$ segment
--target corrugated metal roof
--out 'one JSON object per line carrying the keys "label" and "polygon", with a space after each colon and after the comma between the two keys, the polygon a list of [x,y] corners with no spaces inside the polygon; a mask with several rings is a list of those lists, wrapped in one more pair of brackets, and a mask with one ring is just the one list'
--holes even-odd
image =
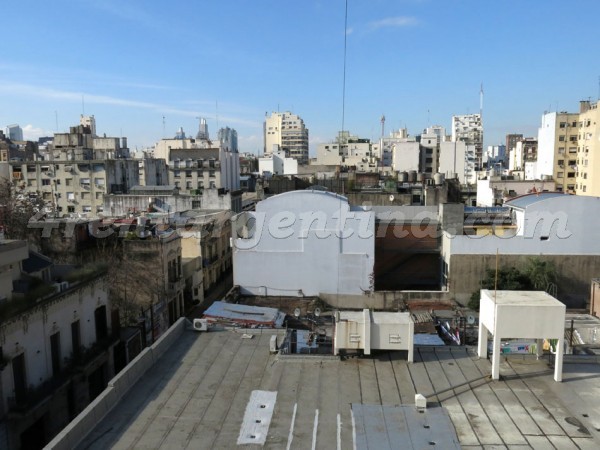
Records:
{"label": "corrugated metal roof", "polygon": [[506,202],[505,201],[505,205],[515,208],[524,209],[528,206],[535,203],[542,201],[548,200],[550,198],[562,196],[567,195],[567,194],[556,192],[543,192],[541,193],[536,193],[528,194],[514,198]]}
{"label": "corrugated metal roof", "polygon": [[262,325],[281,327],[285,318],[285,314],[275,308],[262,307],[239,304],[233,304],[220,301],[215,301],[204,313],[204,317],[227,320],[237,322],[250,323]]}

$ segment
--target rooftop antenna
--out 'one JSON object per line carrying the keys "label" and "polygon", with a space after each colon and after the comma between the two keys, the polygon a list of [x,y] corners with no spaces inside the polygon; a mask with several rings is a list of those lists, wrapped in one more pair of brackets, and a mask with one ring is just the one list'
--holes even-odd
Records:
{"label": "rooftop antenna", "polygon": [[382,114],[381,119],[381,137],[383,140],[384,136],[384,132],[385,120],[385,115]]}
{"label": "rooftop antenna", "polygon": [[482,118],[483,106],[483,100],[484,94],[483,87],[483,83],[481,83],[480,88],[480,118]]}
{"label": "rooftop antenna", "polygon": [[165,117],[163,114],[162,118],[163,130],[163,138],[165,138],[166,134],[166,124]]}

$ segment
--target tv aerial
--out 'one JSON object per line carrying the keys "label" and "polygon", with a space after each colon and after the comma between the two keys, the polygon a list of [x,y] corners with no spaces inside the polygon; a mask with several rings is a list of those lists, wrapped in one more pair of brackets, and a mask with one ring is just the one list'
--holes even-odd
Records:
{"label": "tv aerial", "polygon": [[298,307],[294,309],[294,315],[297,319],[300,316],[301,312],[300,307],[299,309]]}

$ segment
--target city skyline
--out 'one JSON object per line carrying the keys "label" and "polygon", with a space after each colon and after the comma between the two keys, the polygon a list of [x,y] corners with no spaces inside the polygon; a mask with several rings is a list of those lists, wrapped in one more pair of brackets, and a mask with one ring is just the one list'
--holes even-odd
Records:
{"label": "city skyline", "polygon": [[[80,113],[95,115],[99,134],[128,137],[131,149],[149,147],[164,137],[173,137],[180,126],[193,137],[198,129],[198,117],[205,117],[212,135],[226,125],[238,131],[240,151],[262,154],[264,113],[289,111],[302,117],[310,131],[310,155],[314,157],[318,143],[332,141],[342,127],[342,105],[345,2],[336,0],[293,4],[232,2],[200,5],[171,1],[169,11],[160,5],[137,2],[58,2],[47,4],[26,1],[5,10],[5,32],[11,44],[0,65],[0,125],[19,123],[27,140],[64,131],[78,123]],[[480,84],[485,92],[483,115],[484,146],[501,144],[509,132],[535,137],[544,111],[578,111],[578,100],[598,97],[600,63],[593,57],[594,30],[581,22],[581,17],[596,17],[600,6],[594,1],[579,1],[576,9],[564,2],[524,3],[513,1],[491,7],[471,0],[459,4],[430,0],[358,2],[348,1],[346,85],[344,130],[376,141],[381,134],[380,116],[386,115],[385,133],[406,126],[413,136],[429,125],[442,125],[450,132],[452,115],[478,113]],[[28,18],[28,28],[22,28],[22,17]]]}

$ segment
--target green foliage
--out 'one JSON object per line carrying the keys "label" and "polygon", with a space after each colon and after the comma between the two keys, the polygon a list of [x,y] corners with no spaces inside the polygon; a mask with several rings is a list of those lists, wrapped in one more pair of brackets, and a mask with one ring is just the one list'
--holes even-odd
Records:
{"label": "green foliage", "polygon": [[[481,281],[481,289],[516,290],[541,290],[546,291],[551,285],[556,283],[557,276],[555,266],[550,262],[544,261],[537,257],[534,257],[529,259],[525,267],[521,270],[514,267],[498,269],[497,284],[496,283],[496,271],[492,269],[487,269],[485,277]],[[471,296],[467,305],[470,309],[479,310],[480,292],[476,291]]]}

